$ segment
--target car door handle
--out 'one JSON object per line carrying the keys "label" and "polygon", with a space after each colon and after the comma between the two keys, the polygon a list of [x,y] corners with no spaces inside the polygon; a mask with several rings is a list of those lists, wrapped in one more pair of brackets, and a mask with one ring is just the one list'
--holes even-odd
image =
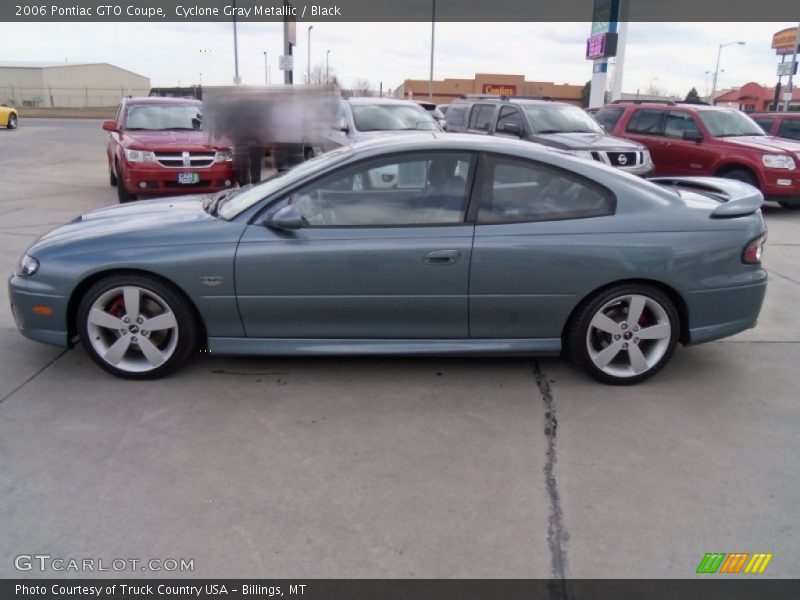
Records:
{"label": "car door handle", "polygon": [[428,264],[439,264],[437,265],[453,264],[457,262],[460,257],[460,252],[456,250],[442,250],[431,252],[424,257],[424,262]]}

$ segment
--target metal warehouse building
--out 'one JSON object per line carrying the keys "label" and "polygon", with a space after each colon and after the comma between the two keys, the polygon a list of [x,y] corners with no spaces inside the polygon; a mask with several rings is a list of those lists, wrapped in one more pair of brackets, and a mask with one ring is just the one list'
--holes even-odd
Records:
{"label": "metal warehouse building", "polygon": [[147,96],[150,88],[150,79],[146,77],[107,63],[52,63],[0,62],[0,103],[21,107],[107,107],[117,105],[121,97],[130,95],[137,96]]}

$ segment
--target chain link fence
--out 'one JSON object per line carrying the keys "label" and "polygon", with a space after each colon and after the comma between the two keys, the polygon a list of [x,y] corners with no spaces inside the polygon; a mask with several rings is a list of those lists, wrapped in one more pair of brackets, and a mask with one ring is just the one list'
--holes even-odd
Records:
{"label": "chain link fence", "polygon": [[104,107],[116,106],[122,97],[134,96],[148,96],[150,88],[94,88],[86,86],[64,87],[47,86],[33,87],[21,87],[10,85],[0,85],[0,104],[17,107],[44,108],[56,107],[61,108]]}

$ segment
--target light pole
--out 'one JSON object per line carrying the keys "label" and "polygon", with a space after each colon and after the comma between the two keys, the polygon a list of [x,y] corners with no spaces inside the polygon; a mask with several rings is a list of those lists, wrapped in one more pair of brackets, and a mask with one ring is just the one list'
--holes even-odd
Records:
{"label": "light pole", "polygon": [[711,99],[711,104],[714,104],[714,101],[716,89],[719,70],[719,66],[721,53],[722,48],[731,45],[735,44],[739,45],[743,45],[746,43],[743,41],[735,41],[718,45],[718,53],[717,60],[712,84]]}
{"label": "light pole", "polygon": [[269,86],[269,82],[268,61],[268,54],[265,50],[263,53],[264,57],[265,73],[265,84]]}
{"label": "light pole", "polygon": [[327,86],[329,83],[329,55],[331,51],[329,48],[326,52],[326,77],[325,82]]}
{"label": "light pole", "polygon": [[233,24],[234,46],[235,73],[233,81],[234,85],[238,85],[241,83],[241,79],[239,75],[238,46],[237,30],[236,11],[236,4],[235,0],[234,0],[233,5],[234,10],[233,13]]}
{"label": "light pole", "polygon": [[308,28],[308,47],[307,68],[308,78],[307,83],[311,85],[311,66],[310,68],[311,60],[311,30],[315,27],[311,24]]}
{"label": "light pole", "polygon": [[435,23],[436,13],[436,0],[432,0],[432,11],[431,34],[431,45],[430,66],[430,70],[428,92],[429,101],[432,101],[433,97],[433,82],[434,60]]}

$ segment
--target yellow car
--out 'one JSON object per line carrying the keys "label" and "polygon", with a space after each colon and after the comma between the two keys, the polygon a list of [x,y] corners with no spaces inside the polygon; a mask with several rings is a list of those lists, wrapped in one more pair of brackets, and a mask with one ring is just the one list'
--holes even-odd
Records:
{"label": "yellow car", "polygon": [[16,109],[4,105],[0,105],[0,127],[4,126],[9,129],[16,129],[18,122],[18,115]]}

